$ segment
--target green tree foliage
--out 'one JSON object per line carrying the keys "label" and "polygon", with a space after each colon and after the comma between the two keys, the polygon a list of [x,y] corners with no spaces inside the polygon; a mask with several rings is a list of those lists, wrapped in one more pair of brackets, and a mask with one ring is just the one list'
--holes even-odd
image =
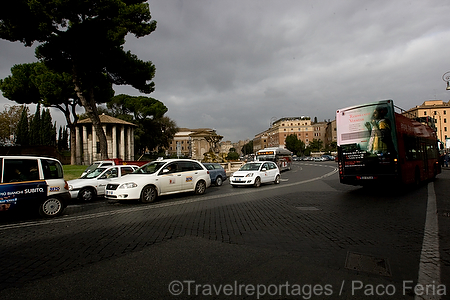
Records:
{"label": "green tree foliage", "polygon": [[253,152],[253,140],[250,141],[243,146],[241,150],[243,154],[243,155],[252,154]]}
{"label": "green tree foliage", "polygon": [[[76,107],[82,104],[74,90],[72,76],[68,73],[61,73],[55,72],[46,67],[44,63],[40,62],[15,65],[11,68],[11,74],[12,75],[0,80],[0,89],[5,97],[15,102],[24,104],[35,103],[41,103],[47,107],[53,107],[59,109],[64,115],[71,134],[71,163],[75,165],[76,149],[75,129],[78,119],[76,112]],[[98,102],[106,102],[115,94],[112,89],[112,85],[104,80],[103,82],[98,82],[94,90],[95,97]]]}
{"label": "green tree foliage", "polygon": [[58,145],[58,150],[62,151],[63,150],[67,150],[69,149],[68,142],[68,132],[67,127],[64,127],[60,126],[58,136],[57,147]]}
{"label": "green tree foliage", "polygon": [[296,135],[294,134],[290,134],[292,135],[287,136],[285,142],[286,148],[295,154],[300,156],[304,154],[305,149],[305,145],[303,141],[298,139]]}
{"label": "green tree foliage", "polygon": [[239,155],[235,150],[234,148],[230,148],[229,152],[226,158],[228,159],[226,160],[237,160],[239,159]]}
{"label": "green tree foliage", "polygon": [[34,115],[30,122],[29,134],[30,138],[30,145],[41,145],[41,120],[40,103],[38,103],[35,114]]}
{"label": "green tree foliage", "polygon": [[323,140],[313,139],[314,140],[310,142],[309,147],[311,152],[317,152],[323,150]]}
{"label": "green tree foliage", "polygon": [[155,66],[150,62],[142,61],[129,51],[124,51],[125,37],[130,33],[139,38],[148,35],[156,29],[156,22],[152,21],[147,0],[103,0],[81,1],[39,0],[18,0],[0,9],[0,38],[12,41],[20,41],[26,46],[31,46],[35,41],[40,44],[36,47],[36,55],[46,66],[60,74],[65,73],[71,74],[73,86],[78,98],[92,122],[99,139],[100,151],[103,158],[107,158],[107,145],[105,133],[103,132],[96,106],[97,102],[94,91],[97,84],[105,80],[116,85],[130,85],[144,93],[151,93],[154,89],[153,79],[155,72]]}
{"label": "green tree foliage", "polygon": [[28,108],[24,106],[22,110],[21,116],[19,121],[18,124],[16,138],[16,143],[23,146],[28,146],[30,142],[29,137],[29,121],[28,123],[29,115],[29,110]]}
{"label": "green tree foliage", "polygon": [[160,147],[168,148],[170,142],[178,130],[176,123],[168,117],[163,115],[169,110],[162,102],[153,98],[141,96],[136,97],[122,94],[113,97],[107,104],[108,110],[112,116],[134,123],[138,126],[135,130],[135,149],[138,154],[142,154],[146,151],[155,149],[158,151]]}
{"label": "green tree foliage", "polygon": [[10,141],[10,136],[16,136],[17,129],[18,123],[21,117],[23,106],[16,106],[4,105],[5,110],[0,113],[0,137],[1,141],[5,143],[10,142],[14,143],[14,140]]}
{"label": "green tree foliage", "polygon": [[41,111],[40,104],[38,104],[34,115],[29,124],[29,145],[33,146],[36,145],[52,145],[52,146],[56,145],[56,127],[52,123],[52,119],[49,110],[47,109],[42,110],[42,114]]}

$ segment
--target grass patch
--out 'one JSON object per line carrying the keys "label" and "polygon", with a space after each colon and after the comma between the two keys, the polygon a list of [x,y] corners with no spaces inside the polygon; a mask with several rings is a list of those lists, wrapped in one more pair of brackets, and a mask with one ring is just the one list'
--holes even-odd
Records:
{"label": "grass patch", "polygon": [[87,167],[88,166],[82,165],[63,165],[64,177],[65,180],[70,180],[74,179],[79,178],[82,173]]}

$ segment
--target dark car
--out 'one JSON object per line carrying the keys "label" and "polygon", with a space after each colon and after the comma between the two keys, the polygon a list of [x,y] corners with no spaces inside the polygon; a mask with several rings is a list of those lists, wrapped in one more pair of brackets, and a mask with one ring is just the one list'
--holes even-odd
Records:
{"label": "dark car", "polygon": [[223,183],[227,178],[227,177],[226,173],[224,169],[220,164],[216,163],[203,163],[203,164],[207,169],[209,172],[211,180],[211,183],[216,185],[217,186],[221,186]]}

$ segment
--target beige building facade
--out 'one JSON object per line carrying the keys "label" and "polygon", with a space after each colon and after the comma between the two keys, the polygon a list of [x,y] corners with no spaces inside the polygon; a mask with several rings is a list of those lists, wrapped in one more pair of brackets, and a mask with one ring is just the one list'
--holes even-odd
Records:
{"label": "beige building facade", "polygon": [[328,122],[324,122],[312,123],[310,117],[293,117],[289,118],[282,118],[272,123],[270,128],[256,135],[253,141],[253,148],[254,152],[269,147],[278,147],[285,148],[285,143],[286,137],[292,134],[296,135],[298,139],[304,142],[307,147],[314,139],[320,140],[325,144],[327,140],[326,136],[327,130]]}
{"label": "beige building facade", "polygon": [[437,136],[439,140],[445,144],[447,138],[450,138],[450,102],[445,102],[441,100],[427,100],[429,101],[424,101],[422,105],[418,105],[414,107],[403,113],[404,114],[409,117],[427,117],[432,118],[436,127],[437,131]]}
{"label": "beige building facade", "polygon": [[181,128],[175,135],[169,146],[169,147],[166,151],[166,155],[176,155],[182,157],[190,158],[201,161],[204,157],[204,154],[210,150],[210,146],[206,139],[206,138],[217,134],[214,130],[208,128],[192,129],[185,128]]}

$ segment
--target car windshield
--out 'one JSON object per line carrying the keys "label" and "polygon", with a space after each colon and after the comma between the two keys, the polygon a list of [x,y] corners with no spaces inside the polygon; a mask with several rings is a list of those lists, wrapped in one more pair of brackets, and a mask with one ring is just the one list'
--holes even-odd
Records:
{"label": "car windshield", "polygon": [[148,164],[144,165],[133,172],[135,174],[152,174],[156,172],[161,169],[161,167],[165,165],[167,162],[156,161]]}
{"label": "car windshield", "polygon": [[91,171],[92,172],[86,174],[82,177],[80,178],[84,179],[88,179],[97,178],[100,174],[104,172],[106,168],[96,168],[95,170]]}
{"label": "car windshield", "polygon": [[96,162],[92,164],[86,168],[84,172],[87,173],[89,173],[96,169],[100,164],[100,162]]}
{"label": "car windshield", "polygon": [[261,165],[261,163],[248,163],[244,165],[238,170],[241,171],[255,171],[259,170],[259,169]]}

